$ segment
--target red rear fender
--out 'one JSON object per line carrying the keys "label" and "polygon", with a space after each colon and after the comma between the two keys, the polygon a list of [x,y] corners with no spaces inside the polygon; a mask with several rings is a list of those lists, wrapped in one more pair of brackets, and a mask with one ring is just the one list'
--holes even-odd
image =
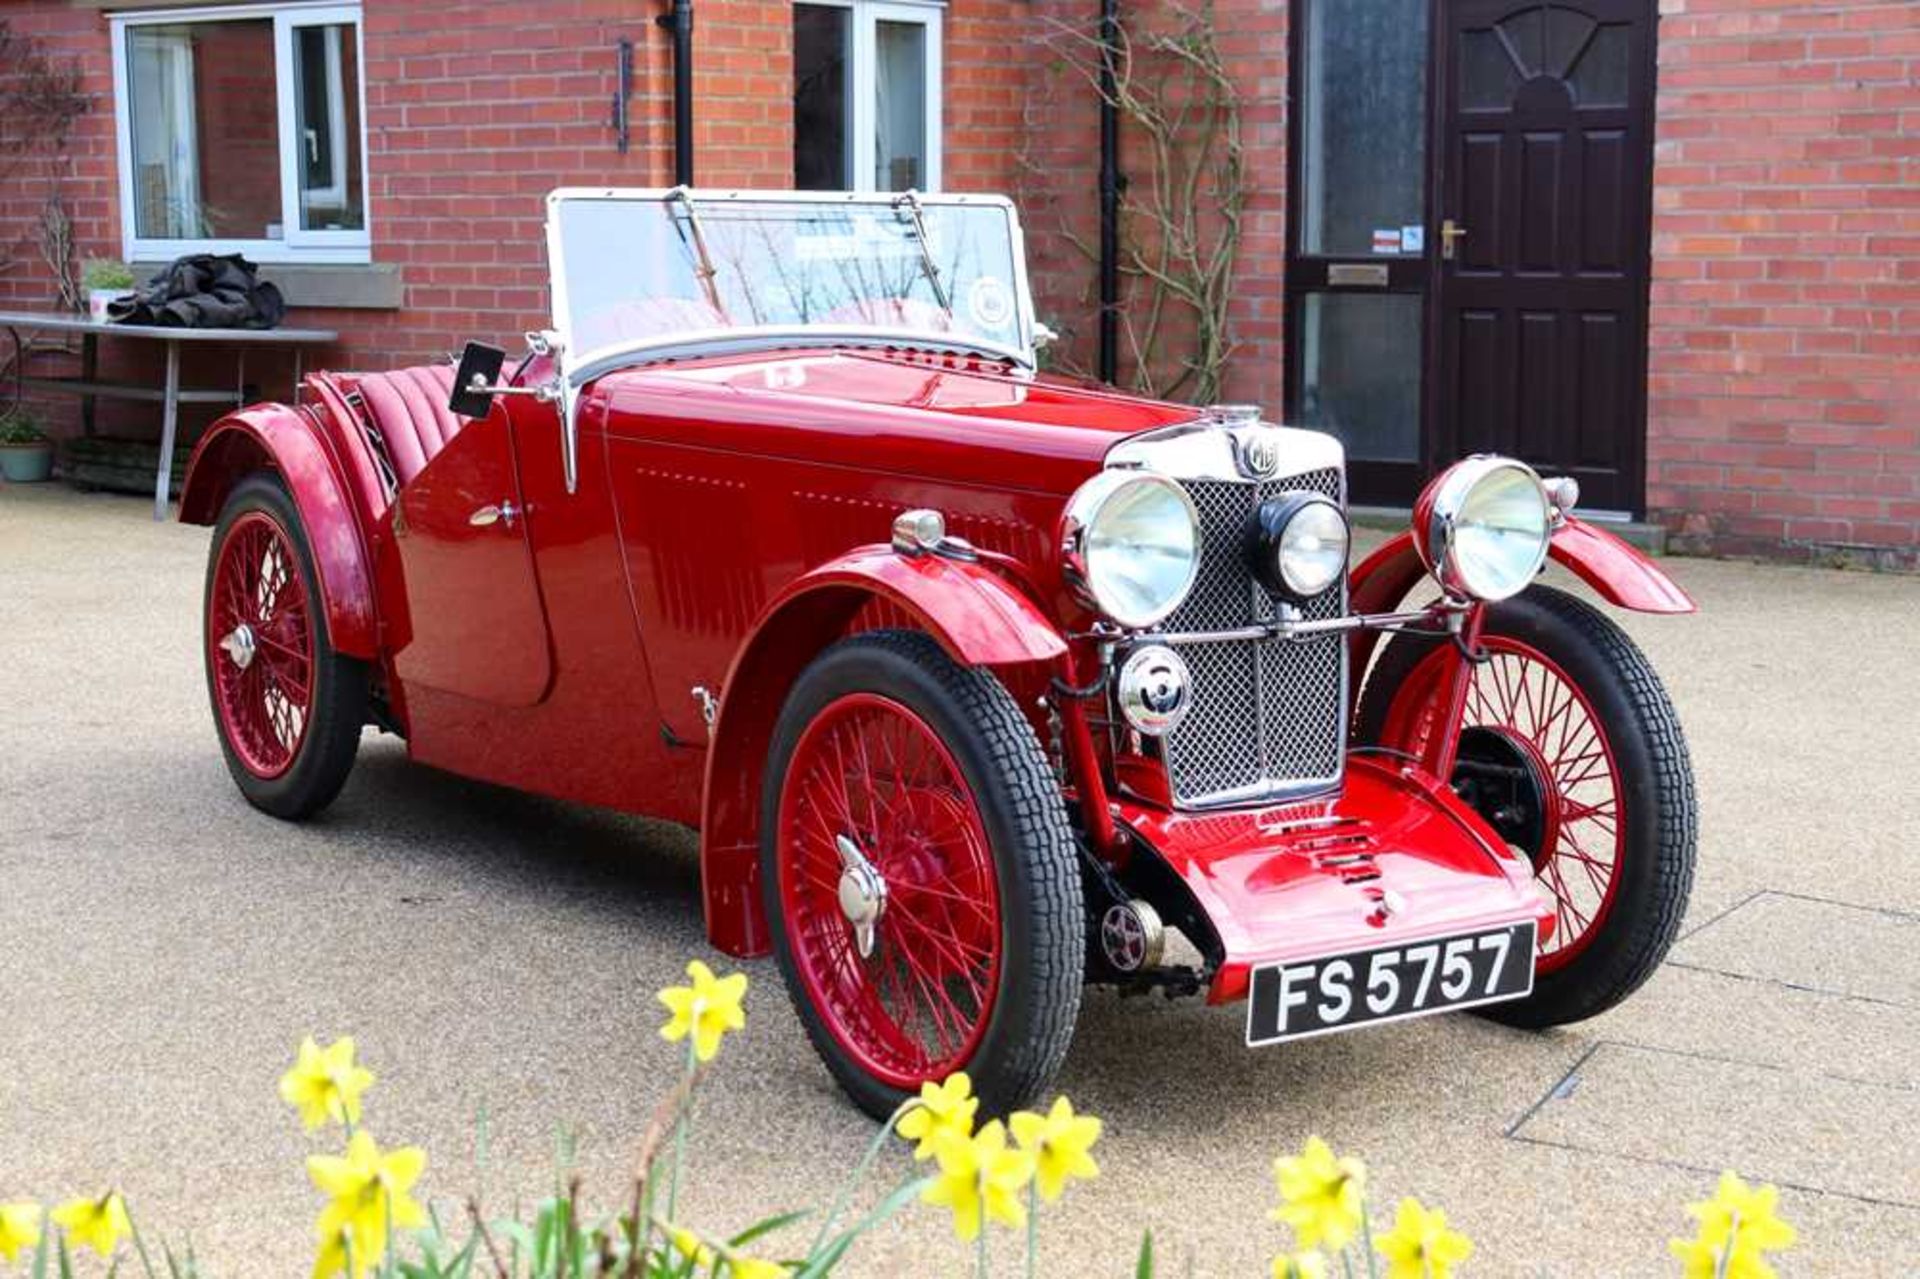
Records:
{"label": "red rear fender", "polygon": [[215,524],[232,488],[249,474],[267,468],[279,473],[296,506],[312,554],[331,644],[337,652],[360,658],[375,658],[378,650],[377,616],[365,539],[330,450],[313,420],[303,410],[267,403],[237,411],[220,420],[200,441],[189,464],[180,501],[180,520],[186,524]]}
{"label": "red rear fender", "polygon": [[868,546],[823,565],[796,580],[765,609],[729,669],[707,759],[701,845],[705,915],[710,941],[726,953],[745,956],[765,953],[770,943],[758,885],[759,806],[766,752],[788,691],[815,655],[844,634],[862,608],[881,600],[936,639],[956,661],[972,666],[1001,666],[1053,661],[1066,651],[1065,637],[1028,597],[987,566],[930,555],[905,557],[884,546]]}

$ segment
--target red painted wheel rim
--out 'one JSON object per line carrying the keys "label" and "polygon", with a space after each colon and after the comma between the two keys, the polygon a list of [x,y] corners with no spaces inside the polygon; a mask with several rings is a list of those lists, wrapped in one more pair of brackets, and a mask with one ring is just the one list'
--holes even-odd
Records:
{"label": "red painted wheel rim", "polygon": [[[206,642],[216,711],[225,740],[246,769],[263,780],[282,776],[297,757],[312,710],[314,624],[290,536],[276,518],[263,511],[248,511],[233,522],[219,548],[209,594]],[[244,663],[235,653],[251,651]]]}
{"label": "red painted wheel rim", "polygon": [[[1538,879],[1554,901],[1554,926],[1537,955],[1537,971],[1543,974],[1563,968],[1584,952],[1603,928],[1617,895],[1624,850],[1624,799],[1613,747],[1589,698],[1570,675],[1538,649],[1508,636],[1488,635],[1482,640],[1490,660],[1475,668],[1461,723],[1495,730],[1529,756],[1539,775],[1552,779],[1544,804],[1545,835],[1540,849],[1531,850]],[[1383,732],[1383,741],[1418,754],[1433,730],[1444,700],[1441,695],[1455,659],[1451,649],[1442,647],[1422,659],[1409,674],[1391,703]]]}
{"label": "red painted wheel rim", "polygon": [[[1000,981],[1002,934],[998,888],[992,851],[977,805],[956,760],[929,724],[907,706],[883,696],[856,692],[826,705],[802,733],[789,763],[778,816],[778,887],[794,964],[809,1002],[841,1048],[867,1073],[893,1087],[911,1089],[965,1067],[986,1030]],[[862,958],[838,892],[844,867],[835,839],[850,837],[886,883],[886,902],[876,922],[873,954]]]}

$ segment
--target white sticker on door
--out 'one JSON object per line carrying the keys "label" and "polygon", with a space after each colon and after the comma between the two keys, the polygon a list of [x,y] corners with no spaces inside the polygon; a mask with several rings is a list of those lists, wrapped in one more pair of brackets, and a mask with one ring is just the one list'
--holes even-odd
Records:
{"label": "white sticker on door", "polygon": [[1374,254],[1399,254],[1402,250],[1402,231],[1398,228],[1377,228],[1373,231],[1372,250]]}
{"label": "white sticker on door", "polygon": [[1404,226],[1401,230],[1401,249],[1404,254],[1420,254],[1424,252],[1424,225],[1415,224]]}

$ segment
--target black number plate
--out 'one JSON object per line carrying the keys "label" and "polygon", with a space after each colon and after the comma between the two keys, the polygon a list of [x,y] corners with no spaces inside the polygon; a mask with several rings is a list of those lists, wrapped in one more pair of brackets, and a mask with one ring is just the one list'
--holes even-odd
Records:
{"label": "black number plate", "polygon": [[1531,993],[1534,973],[1535,925],[1531,921],[1478,933],[1260,967],[1252,971],[1248,1005],[1247,1044],[1253,1046],[1330,1033],[1360,1026],[1520,998]]}

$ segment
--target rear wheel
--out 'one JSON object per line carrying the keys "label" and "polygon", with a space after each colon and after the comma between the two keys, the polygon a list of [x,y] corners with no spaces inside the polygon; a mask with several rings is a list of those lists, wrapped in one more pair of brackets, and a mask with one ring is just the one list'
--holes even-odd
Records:
{"label": "rear wheel", "polygon": [[[1555,915],[1542,934],[1532,997],[1488,1008],[1486,1016],[1512,1024],[1541,1027],[1589,1018],[1621,1001],[1649,976],[1673,942],[1692,882],[1697,820],[1691,764],[1677,716],[1655,672],[1631,640],[1603,614],[1564,592],[1538,586],[1487,609],[1482,640],[1488,659],[1475,667],[1464,710],[1453,788],[1512,846],[1530,858]],[[1455,655],[1450,644],[1403,635],[1390,642],[1369,679],[1357,721],[1360,741],[1418,754],[1437,728]]]}
{"label": "rear wheel", "polygon": [[319,810],[336,796],[351,769],[366,711],[367,667],[335,652],[328,641],[310,551],[295,507],[277,477],[263,473],[245,479],[231,493],[215,529],[206,580],[204,654],[210,701],[230,773],[249,803],[275,816],[296,820]]}
{"label": "rear wheel", "polygon": [[762,802],[763,889],[783,975],[809,1037],[842,1087],[869,1113],[882,1118],[922,1084],[965,1069],[988,1112],[1003,1112],[1033,1100],[1064,1060],[1080,1001],[1084,947],[1081,886],[1064,804],[1033,733],[1005,688],[990,673],[959,667],[927,636],[878,631],[845,641],[824,652],[796,682],[776,727]]}

